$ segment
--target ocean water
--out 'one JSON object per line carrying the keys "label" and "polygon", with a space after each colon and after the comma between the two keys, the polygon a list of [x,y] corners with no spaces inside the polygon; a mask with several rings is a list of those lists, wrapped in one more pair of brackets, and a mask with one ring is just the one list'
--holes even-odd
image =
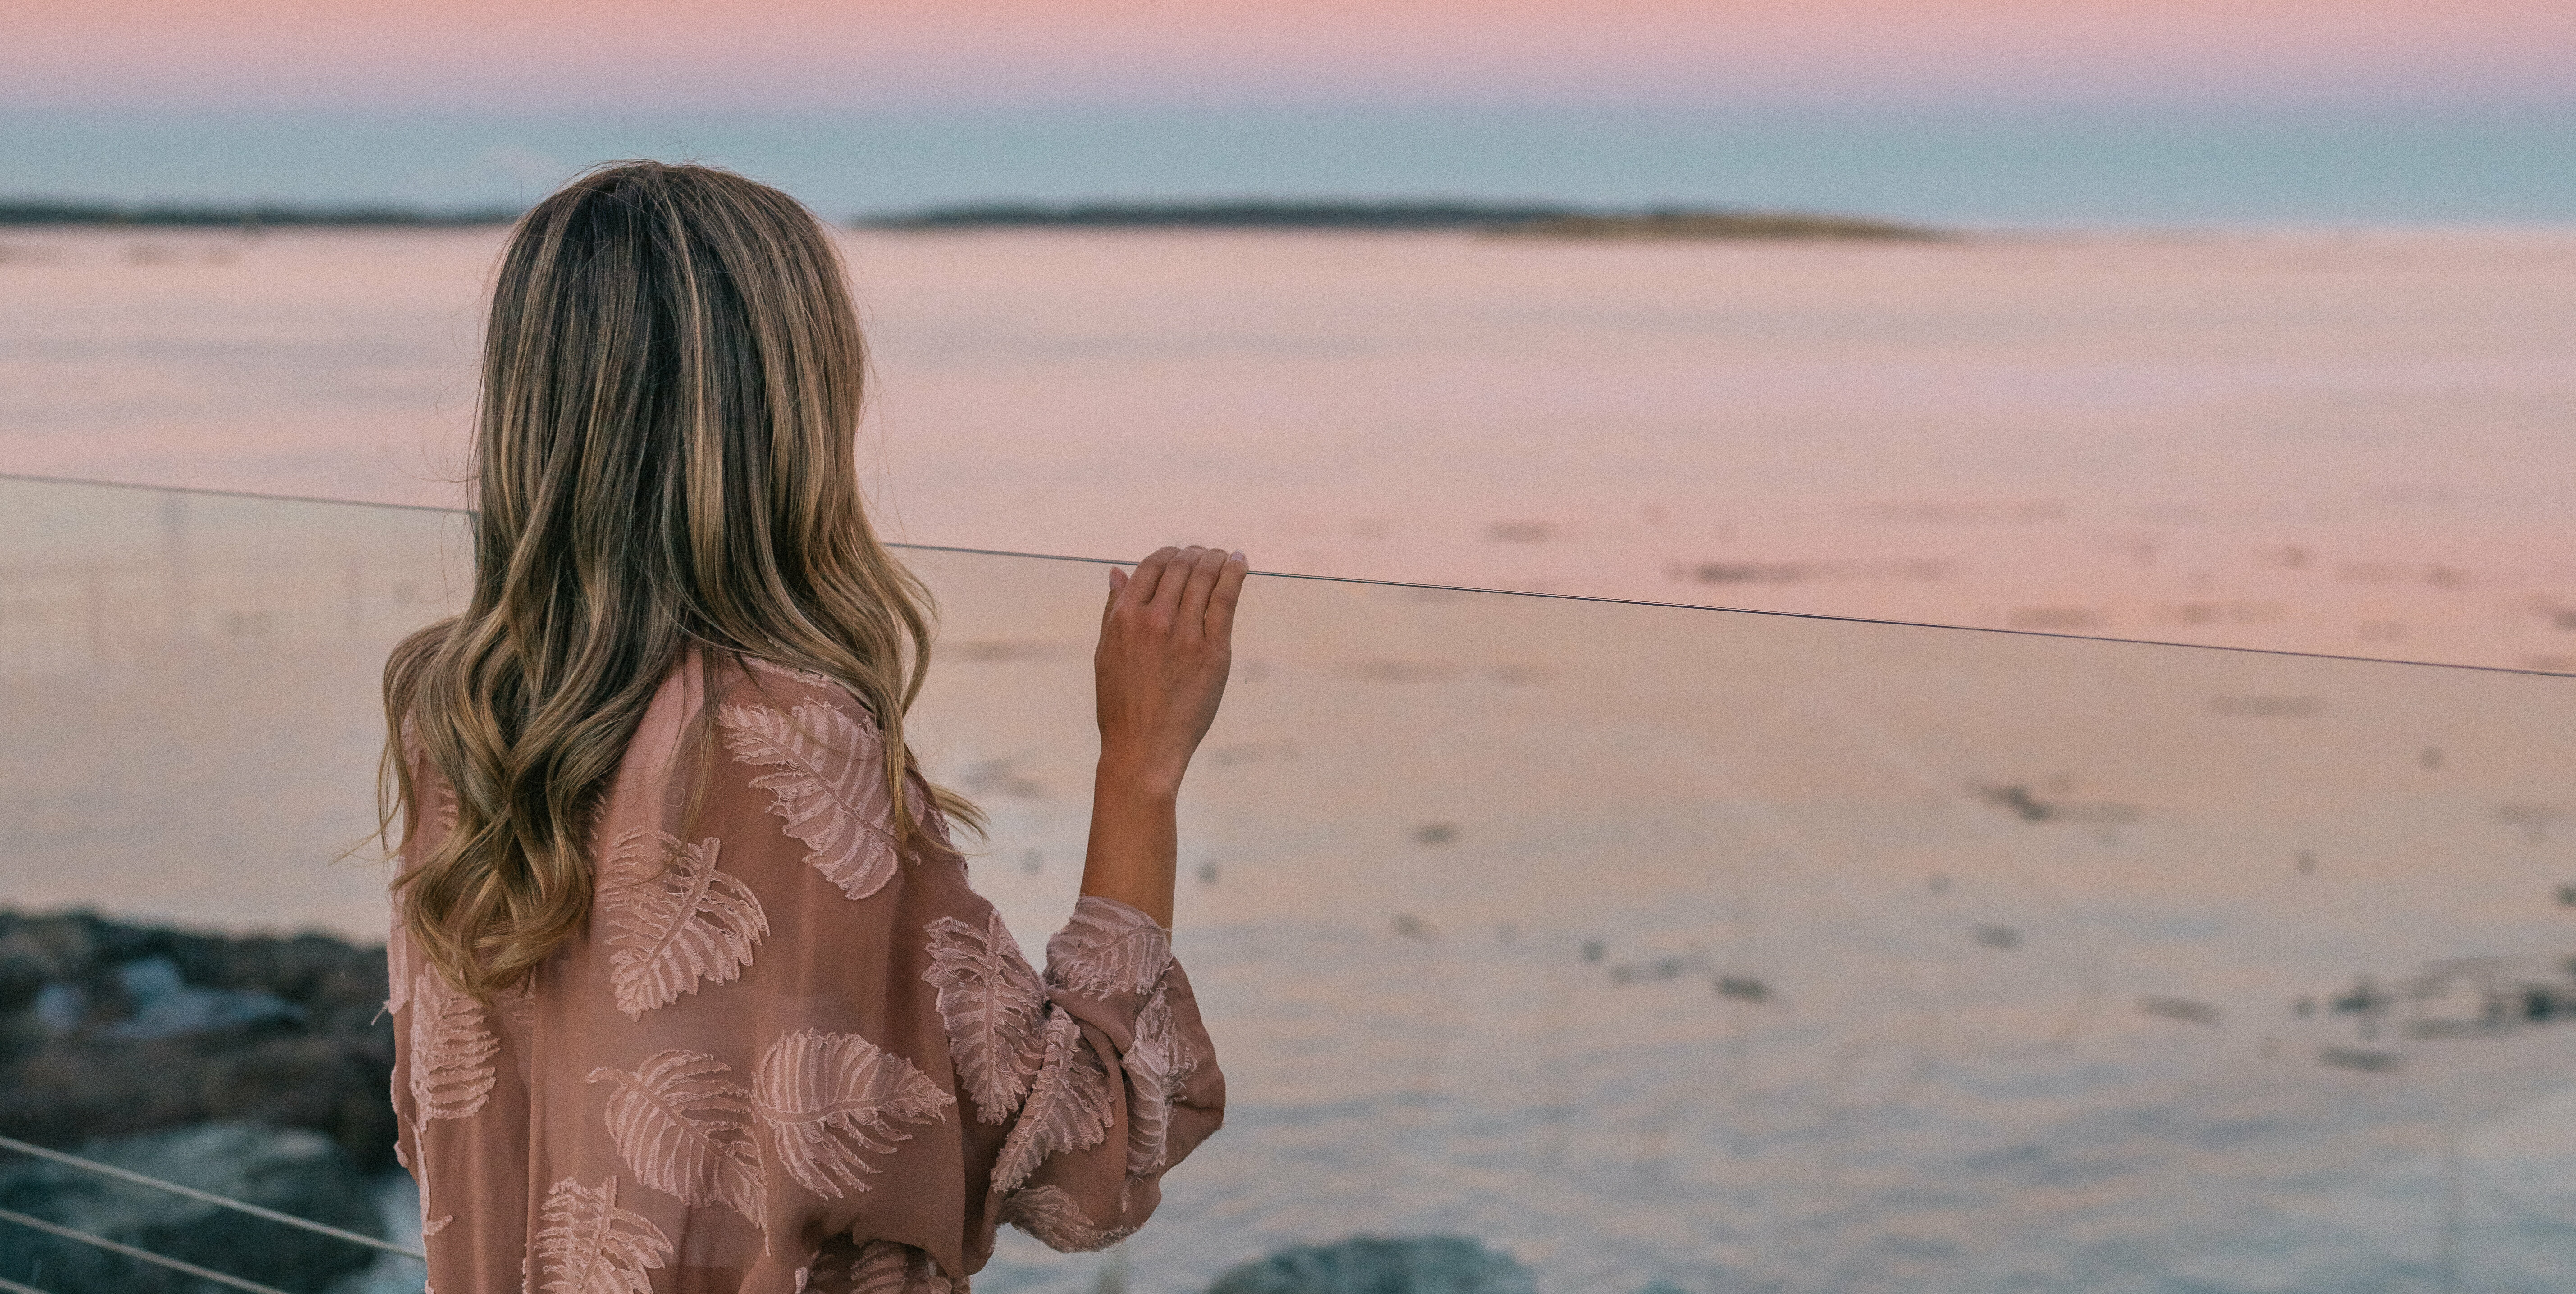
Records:
{"label": "ocean water", "polygon": [[[1266,577],[1249,586],[1234,686],[1185,796],[1177,943],[1215,1028],[1231,1091],[1229,1127],[1172,1175],[1160,1220],[1110,1256],[1065,1258],[1013,1239],[978,1282],[999,1291],[1196,1290],[1235,1262],[1356,1233],[1476,1235],[1560,1291],[2275,1291],[2564,1289],[2576,1225],[2575,1062],[2576,690],[2529,674]],[[372,822],[373,679],[389,640],[457,596],[456,519],[430,512],[0,481],[0,531],[20,560],[0,589],[0,884],[14,901],[243,928],[320,924],[365,939],[385,921],[379,867],[339,856]],[[916,551],[949,619],[914,734],[936,776],[978,798],[995,820],[971,867],[1025,945],[1036,946],[1073,901],[1093,752],[1085,672],[1102,571],[1078,562]]]}
{"label": "ocean water", "polygon": [[[1106,1258],[1059,1258],[1012,1240],[979,1283],[990,1290],[1187,1290],[1274,1247],[1361,1234],[1474,1234],[1532,1267],[1544,1291],[2557,1290],[2573,1278],[2576,865],[2568,680],[2506,673],[1269,578],[1252,587],[1236,685],[1188,795],[1179,945],[1216,1025],[1234,1096],[1228,1129],[1173,1176],[1162,1220]],[[1199,536],[1246,547],[1269,569],[2576,672],[2576,563],[2569,560],[2576,237],[2547,230],[2015,238],[1948,247],[1550,246],[1431,236],[850,236],[877,377],[865,455],[885,528],[915,542],[1109,555]],[[382,929],[381,873],[363,859],[379,725],[371,689],[388,643],[455,600],[458,530],[446,514],[0,482],[0,887],[13,901],[242,928]],[[110,232],[0,237],[0,470],[430,503],[453,501],[488,233],[148,236]],[[916,551],[947,615],[918,737],[936,772],[995,813],[976,878],[1032,946],[1071,904],[1091,757],[1083,672],[1101,572],[1082,564]]]}
{"label": "ocean water", "polygon": [[[2276,232],[2003,236],[1950,246],[1584,245],[1432,235],[1010,233],[847,237],[875,363],[865,460],[879,520],[891,536],[933,544],[1118,557],[1189,540],[1245,547],[1259,568],[2045,631],[2576,671],[2576,235],[2557,230]],[[405,502],[459,501],[481,290],[500,236],[474,231],[234,236],[22,232],[0,239],[0,470]]]}

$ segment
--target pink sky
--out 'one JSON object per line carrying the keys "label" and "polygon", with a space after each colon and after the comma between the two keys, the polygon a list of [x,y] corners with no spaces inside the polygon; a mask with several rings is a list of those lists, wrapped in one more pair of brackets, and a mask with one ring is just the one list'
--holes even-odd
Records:
{"label": "pink sky", "polygon": [[0,47],[0,103],[28,107],[204,106],[534,109],[606,104],[804,110],[894,104],[1164,101],[1501,100],[1709,103],[1870,99],[2565,101],[2576,96],[2576,4],[2568,0],[1647,0],[1524,0],[1520,3],[1333,0],[1216,4],[1200,0],[840,0],[747,0],[719,5],[659,0],[82,0],[17,6]]}

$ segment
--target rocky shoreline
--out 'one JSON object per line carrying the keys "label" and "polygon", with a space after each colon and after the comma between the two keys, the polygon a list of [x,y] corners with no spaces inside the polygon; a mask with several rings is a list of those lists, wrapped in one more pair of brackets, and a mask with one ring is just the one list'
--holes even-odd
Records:
{"label": "rocky shoreline", "polygon": [[[121,923],[82,910],[42,915],[0,909],[0,1134],[382,1239],[388,1233],[371,1185],[393,1172],[394,1115],[387,1094],[393,1047],[383,950],[316,934],[235,937]],[[417,1287],[419,1268],[350,1244],[27,1156],[0,1154],[0,1207],[302,1294],[365,1294]],[[1353,1237],[1330,1245],[1291,1247],[1225,1272],[1209,1294],[1532,1294],[1531,1275],[1509,1257],[1465,1237]],[[114,1289],[123,1294],[217,1294],[219,1287],[21,1227],[0,1225],[0,1276],[59,1293]]]}
{"label": "rocky shoreline", "polygon": [[[385,1234],[371,1184],[394,1170],[395,1122],[387,1091],[393,1055],[383,950],[316,934],[234,937],[120,923],[83,911],[39,915],[0,910],[0,1134],[372,1236]],[[302,1294],[353,1294],[383,1262],[368,1249],[31,1157],[0,1155],[0,1207]],[[186,1294],[217,1287],[15,1224],[0,1228],[0,1275],[46,1290]]]}
{"label": "rocky shoreline", "polygon": [[0,1134],[67,1150],[89,1141],[220,1121],[312,1130],[334,1142],[360,1172],[393,1167],[394,1117],[386,1094],[394,1050],[382,950],[316,934],[232,937],[118,923],[85,911],[36,915],[0,910]]}

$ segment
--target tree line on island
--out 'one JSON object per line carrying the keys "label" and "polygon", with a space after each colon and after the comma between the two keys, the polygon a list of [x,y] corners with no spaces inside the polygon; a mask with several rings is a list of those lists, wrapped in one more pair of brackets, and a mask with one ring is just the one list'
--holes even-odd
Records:
{"label": "tree line on island", "polygon": [[[1959,235],[1937,227],[1848,215],[1704,207],[1590,208],[1567,204],[1427,200],[1387,201],[1237,199],[1233,200],[1056,204],[988,203],[863,216],[848,222],[854,228],[911,232],[1023,229],[1352,231],[1454,231],[1491,236],[1583,240],[1767,239],[1897,241],[1942,241]],[[521,214],[517,208],[493,207],[443,210],[387,205],[322,206],[187,204],[127,204],[34,199],[0,200],[0,227],[87,227],[173,229],[362,228],[465,228],[507,225]]]}

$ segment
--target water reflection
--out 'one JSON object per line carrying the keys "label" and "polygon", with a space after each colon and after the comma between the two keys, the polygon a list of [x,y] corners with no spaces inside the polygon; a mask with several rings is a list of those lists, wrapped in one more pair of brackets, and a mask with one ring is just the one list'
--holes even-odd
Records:
{"label": "water reflection", "polygon": [[[1470,1236],[1528,1266],[1541,1290],[1913,1290],[2390,1287],[2429,1271],[2443,1234],[2488,1289],[2562,1289],[2576,1187],[2557,1127],[2576,1123],[2576,941],[2566,924],[2576,845],[2562,824],[2576,702],[2566,679],[1299,581],[1257,583],[1234,691],[1187,795],[1179,938],[1235,1085],[1231,1127],[1174,1177],[1162,1221],[1126,1245],[1121,1280],[1138,1291],[1192,1291],[1269,1252],[1361,1233]],[[8,677],[0,829],[12,897],[207,922],[380,928],[374,875],[320,864],[366,830],[374,750],[373,675],[387,641],[440,605],[456,553],[448,520],[425,514],[0,485],[0,523],[19,559],[0,575],[0,668]],[[940,775],[981,798],[996,828],[974,871],[1025,941],[1044,937],[1078,883],[1092,742],[1082,630],[1097,619],[1097,570],[1081,564],[918,553],[948,621],[915,736]],[[978,1286],[998,1292],[1090,1286],[1103,1269],[1013,1243]]]}

